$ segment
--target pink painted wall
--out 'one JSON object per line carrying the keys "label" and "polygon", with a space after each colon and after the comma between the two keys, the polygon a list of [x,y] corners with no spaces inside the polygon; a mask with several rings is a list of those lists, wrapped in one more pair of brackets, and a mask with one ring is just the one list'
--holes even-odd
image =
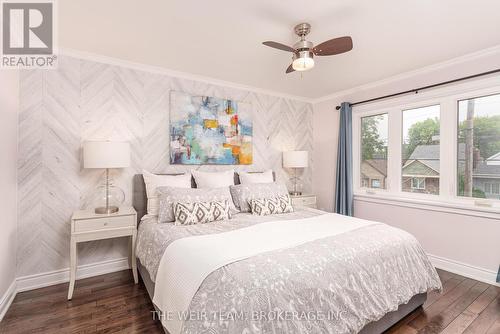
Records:
{"label": "pink painted wall", "polygon": [[333,198],[335,179],[335,174],[337,146],[339,114],[335,109],[335,105],[328,102],[314,105],[313,120],[313,138],[314,142],[313,159],[314,163],[313,172],[313,189],[318,201],[318,208],[328,211],[333,211]]}
{"label": "pink painted wall", "polygon": [[356,200],[354,204],[355,208],[355,216],[360,218],[383,222],[402,229],[408,231],[418,239],[428,254],[430,254],[494,272],[498,269],[500,262],[500,221],[493,219],[465,216],[459,214],[447,213],[390,205],[366,202],[361,200]]}
{"label": "pink painted wall", "polygon": [[0,211],[3,215],[0,224],[0,301],[5,293],[16,277],[16,254],[17,232],[17,156],[18,130],[19,92],[19,74],[17,70],[0,70],[0,171]]}
{"label": "pink painted wall", "polygon": [[[484,269],[490,272],[497,272],[500,261],[500,220],[496,220],[445,213],[431,212],[424,210],[355,201],[355,215],[366,219],[384,222],[406,230],[414,234],[430,254]],[[313,174],[313,191],[317,194],[319,207],[329,211],[333,210],[338,129],[338,113],[334,108],[343,101],[354,102],[410,89],[494,69],[500,68],[500,46],[474,55],[452,60],[442,64],[401,76],[397,79],[356,88],[335,95],[328,99],[314,104],[314,150],[313,155],[315,163]]]}

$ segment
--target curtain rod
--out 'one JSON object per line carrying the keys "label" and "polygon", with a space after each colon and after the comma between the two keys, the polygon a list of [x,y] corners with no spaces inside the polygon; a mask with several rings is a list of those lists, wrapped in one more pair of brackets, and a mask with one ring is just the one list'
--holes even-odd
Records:
{"label": "curtain rod", "polygon": [[[457,82],[471,79],[492,74],[500,72],[500,69],[496,69],[490,71],[484,72],[477,74],[468,76],[439,83],[422,87],[401,92],[383,96],[375,98],[365,100],[353,103],[349,103],[351,107],[357,105],[376,101],[380,100],[394,97],[407,94],[412,93],[418,94],[419,91],[449,84]],[[336,105],[336,110],[338,110],[342,107]]]}

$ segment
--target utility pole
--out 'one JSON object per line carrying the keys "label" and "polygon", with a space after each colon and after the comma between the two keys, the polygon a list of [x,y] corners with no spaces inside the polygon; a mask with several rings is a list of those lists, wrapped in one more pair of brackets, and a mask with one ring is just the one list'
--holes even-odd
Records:
{"label": "utility pole", "polygon": [[465,124],[465,160],[464,183],[464,196],[472,197],[473,185],[474,151],[474,115],[475,99],[469,99],[467,106],[467,114]]}

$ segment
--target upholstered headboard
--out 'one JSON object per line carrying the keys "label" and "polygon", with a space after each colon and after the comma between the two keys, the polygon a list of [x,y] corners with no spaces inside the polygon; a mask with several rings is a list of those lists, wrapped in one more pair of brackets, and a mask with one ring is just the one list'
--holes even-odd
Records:
{"label": "upholstered headboard", "polygon": [[[147,212],[147,198],[145,185],[144,180],[142,174],[136,174],[133,178],[133,194],[132,203],[134,208],[137,212],[138,224],[142,218]],[[239,175],[235,171],[234,178],[234,184],[240,184]],[[193,189],[197,187],[193,177],[191,181]],[[171,174],[158,174],[161,175],[179,175],[183,173],[173,173]],[[276,180],[275,174],[273,171],[273,179]]]}

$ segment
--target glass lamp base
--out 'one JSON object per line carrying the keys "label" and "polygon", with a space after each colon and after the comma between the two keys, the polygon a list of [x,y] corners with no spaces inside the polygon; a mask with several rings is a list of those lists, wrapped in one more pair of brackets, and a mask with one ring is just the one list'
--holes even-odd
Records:
{"label": "glass lamp base", "polygon": [[115,206],[111,206],[107,207],[101,207],[95,208],[95,213],[98,214],[110,214],[115,213],[119,211],[119,207]]}

